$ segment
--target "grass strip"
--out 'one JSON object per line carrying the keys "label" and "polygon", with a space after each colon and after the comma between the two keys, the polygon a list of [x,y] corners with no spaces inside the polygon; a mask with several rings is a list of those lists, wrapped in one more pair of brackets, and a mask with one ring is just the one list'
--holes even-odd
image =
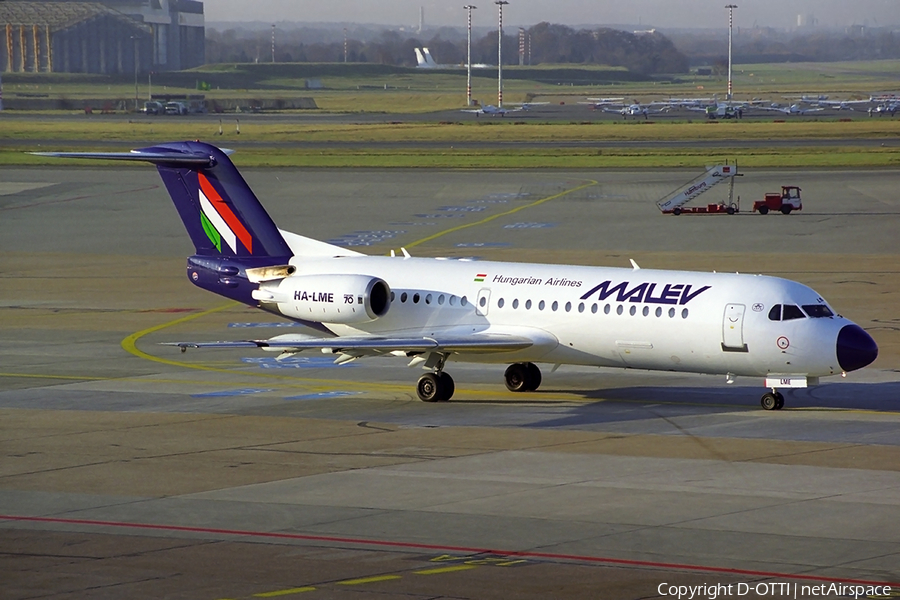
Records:
{"label": "grass strip", "polygon": [[[542,168],[594,169],[603,168],[659,168],[702,167],[728,159],[735,160],[744,168],[873,168],[896,167],[900,162],[900,148],[880,148],[830,147],[816,147],[749,149],[744,148],[690,149],[639,149],[629,150],[553,148],[545,149],[462,149],[458,150],[410,149],[339,149],[321,150],[311,149],[259,148],[243,149],[231,156],[238,167],[313,168],[493,168],[501,169]],[[82,166],[97,166],[97,161],[62,160],[39,157],[18,151],[0,151],[0,165],[13,166],[65,165]],[[70,150],[91,150],[89,146]]]}

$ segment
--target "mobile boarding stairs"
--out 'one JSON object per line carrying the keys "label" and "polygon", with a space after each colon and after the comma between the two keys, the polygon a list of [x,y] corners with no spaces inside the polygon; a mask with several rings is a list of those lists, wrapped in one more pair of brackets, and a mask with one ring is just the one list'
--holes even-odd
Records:
{"label": "mobile boarding stairs", "polygon": [[[725,164],[708,167],[706,173],[694,179],[662,199],[657,204],[662,213],[675,215],[686,214],[734,214],[739,212],[739,200],[734,202],[734,177],[738,176],[736,164]],[[724,181],[729,181],[729,193],[727,202],[708,204],[704,206],[685,206],[690,202]]]}

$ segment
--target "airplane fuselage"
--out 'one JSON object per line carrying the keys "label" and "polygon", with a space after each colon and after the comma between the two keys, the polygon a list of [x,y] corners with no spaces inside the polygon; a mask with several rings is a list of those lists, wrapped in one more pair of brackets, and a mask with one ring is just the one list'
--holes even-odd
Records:
{"label": "airplane fuselage", "polygon": [[[477,362],[524,361],[762,377],[781,374],[814,377],[831,375],[855,368],[846,354],[840,357],[839,338],[857,325],[835,314],[814,290],[793,281],[760,275],[416,258],[363,256],[291,261],[295,272],[280,284],[289,286],[307,276],[344,274],[378,277],[391,287],[391,305],[383,317],[352,324],[323,324],[336,335],[437,335],[505,332],[521,333],[534,340],[532,347],[510,353],[470,353],[449,358]],[[317,321],[317,305],[306,300],[314,298],[323,304],[343,301],[340,294],[326,288],[306,290],[302,312],[295,310],[300,298],[295,291],[264,307],[290,319]],[[773,314],[773,307],[792,307]]]}

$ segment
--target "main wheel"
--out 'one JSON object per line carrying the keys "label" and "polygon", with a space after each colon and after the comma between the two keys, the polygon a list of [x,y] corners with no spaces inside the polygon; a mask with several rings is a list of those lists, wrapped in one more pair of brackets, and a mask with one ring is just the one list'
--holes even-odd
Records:
{"label": "main wheel", "polygon": [[735,214],[736,210],[735,207],[731,206],[729,206],[728,208],[727,206],[726,212],[728,215],[732,215]]}
{"label": "main wheel", "polygon": [[788,204],[786,205],[782,205],[781,210],[782,214],[787,215],[791,213],[793,208],[792,205]]}
{"label": "main wheel", "polygon": [[448,401],[453,395],[455,391],[455,385],[451,376],[445,372],[441,372],[438,376],[439,397],[437,401]]}
{"label": "main wheel", "polygon": [[447,374],[442,372],[440,373],[428,373],[422,376],[417,382],[416,391],[420,400],[427,402],[438,402],[450,400],[455,390],[455,385],[452,378]]}
{"label": "main wheel", "polygon": [[676,216],[680,215],[682,213],[682,209],[679,207],[677,207],[673,209],[672,213]]}
{"label": "main wheel", "polygon": [[[763,409],[768,410],[778,410],[778,396],[781,396],[777,393],[768,392],[761,397],[761,405]],[[782,402],[783,404],[783,397]]]}
{"label": "main wheel", "polygon": [[540,369],[534,364],[529,362],[530,363],[525,363],[527,374],[525,391],[535,391],[540,385],[542,381],[542,377]]}
{"label": "main wheel", "polygon": [[527,385],[529,381],[529,372],[526,363],[515,363],[508,367],[504,375],[506,387],[511,391],[515,392],[528,391]]}
{"label": "main wheel", "polygon": [[764,215],[766,215],[769,211],[769,210],[768,206],[764,205],[763,205],[758,208],[758,210],[759,214]]}
{"label": "main wheel", "polygon": [[425,402],[436,402],[440,400],[439,395],[440,386],[439,383],[438,375],[434,373],[428,373],[422,376],[421,376],[416,385],[416,391],[419,399]]}

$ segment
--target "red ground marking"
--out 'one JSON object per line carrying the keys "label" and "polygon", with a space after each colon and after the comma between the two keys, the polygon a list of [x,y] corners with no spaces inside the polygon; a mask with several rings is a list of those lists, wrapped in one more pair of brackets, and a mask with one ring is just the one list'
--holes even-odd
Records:
{"label": "red ground marking", "polygon": [[12,515],[0,515],[0,520],[137,529],[161,531],[198,533],[235,536],[339,543],[425,550],[460,552],[470,554],[488,554],[515,557],[585,562],[596,564],[605,564],[729,574],[854,584],[900,587],[900,583],[840,578],[812,575],[762,571],[687,564],[658,562],[567,554],[482,548],[355,538],[273,532],[266,532],[158,524]]}

